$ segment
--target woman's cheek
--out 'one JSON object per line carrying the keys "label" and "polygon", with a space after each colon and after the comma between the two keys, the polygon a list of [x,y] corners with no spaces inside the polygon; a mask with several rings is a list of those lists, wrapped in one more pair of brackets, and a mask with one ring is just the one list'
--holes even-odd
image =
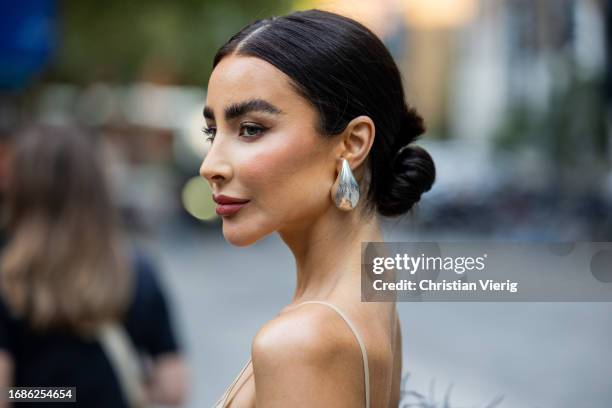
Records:
{"label": "woman's cheek", "polygon": [[243,154],[246,159],[241,162],[241,182],[247,190],[255,194],[265,193],[269,191],[273,191],[295,183],[296,179],[303,170],[309,156],[308,151],[297,143],[288,143],[287,140],[300,140],[300,138],[286,135],[269,135],[271,143],[262,143],[257,150],[253,149],[250,152]]}
{"label": "woman's cheek", "polygon": [[244,153],[240,168],[240,183],[262,209],[266,209],[278,215],[282,212],[290,218],[296,216],[295,212],[301,209],[309,208],[318,202],[319,187],[326,182],[321,175],[320,153],[316,148],[316,143],[320,143],[316,135],[279,134],[269,134],[268,143],[263,143],[255,149],[254,145],[249,146],[250,151]]}

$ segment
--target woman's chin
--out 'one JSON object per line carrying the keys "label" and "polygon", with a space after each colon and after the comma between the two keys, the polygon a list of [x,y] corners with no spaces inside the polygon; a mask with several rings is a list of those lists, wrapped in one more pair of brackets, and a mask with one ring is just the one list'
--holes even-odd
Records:
{"label": "woman's chin", "polygon": [[239,214],[238,215],[248,215],[240,217],[232,216],[223,218],[222,230],[225,240],[232,245],[239,247],[243,247],[251,245],[262,239],[264,237],[274,232],[278,226],[278,224],[258,214]]}
{"label": "woman's chin", "polygon": [[232,245],[239,247],[243,247],[248,246],[254,243],[261,238],[261,235],[248,232],[246,228],[234,227],[228,227],[224,221],[223,228],[223,234],[226,241]]}

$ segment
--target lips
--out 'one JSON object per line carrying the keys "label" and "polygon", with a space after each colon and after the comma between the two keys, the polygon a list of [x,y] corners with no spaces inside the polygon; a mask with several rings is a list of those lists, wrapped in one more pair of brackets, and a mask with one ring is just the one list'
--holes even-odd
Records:
{"label": "lips", "polygon": [[224,195],[218,194],[220,195],[213,195],[213,200],[218,204],[223,204],[221,205],[230,204],[240,204],[248,202],[249,200],[236,198]]}
{"label": "lips", "polygon": [[218,204],[215,209],[217,214],[221,216],[226,216],[234,214],[247,204],[250,200],[241,199],[233,197],[222,195],[213,195],[213,200]]}

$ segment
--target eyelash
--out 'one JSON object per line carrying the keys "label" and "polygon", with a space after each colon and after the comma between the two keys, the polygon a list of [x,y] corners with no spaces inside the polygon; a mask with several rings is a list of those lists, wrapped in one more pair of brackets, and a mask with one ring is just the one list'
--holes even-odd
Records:
{"label": "eyelash", "polygon": [[211,141],[211,143],[214,138],[214,133],[213,133],[216,129],[213,127],[209,128],[203,127],[202,130],[203,133],[207,136],[205,140],[206,142]]}
{"label": "eyelash", "polygon": [[[264,127],[264,126],[248,124],[242,124],[240,130],[244,129],[257,130],[258,132],[257,134],[249,136],[242,136],[248,138],[255,138],[261,134],[269,128]],[[202,132],[207,136],[205,140],[211,142],[215,139],[216,127],[208,127],[210,128],[203,127]]]}

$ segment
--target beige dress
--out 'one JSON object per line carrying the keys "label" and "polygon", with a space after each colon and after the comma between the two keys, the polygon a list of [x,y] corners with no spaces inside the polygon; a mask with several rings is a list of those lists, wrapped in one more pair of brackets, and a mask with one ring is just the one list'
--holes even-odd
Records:
{"label": "beige dress", "polygon": [[[347,324],[350,329],[353,333],[360,347],[362,355],[364,371],[365,393],[365,408],[370,408],[369,372],[367,354],[365,346],[359,334],[354,325],[348,317],[336,306],[328,302],[320,301],[307,301],[296,305],[296,307],[305,304],[310,304],[315,303],[324,305],[330,307],[338,313]],[[251,357],[249,359],[238,375],[224,393],[214,405],[213,408],[225,408],[226,406],[227,400],[233,388],[251,362]]]}

